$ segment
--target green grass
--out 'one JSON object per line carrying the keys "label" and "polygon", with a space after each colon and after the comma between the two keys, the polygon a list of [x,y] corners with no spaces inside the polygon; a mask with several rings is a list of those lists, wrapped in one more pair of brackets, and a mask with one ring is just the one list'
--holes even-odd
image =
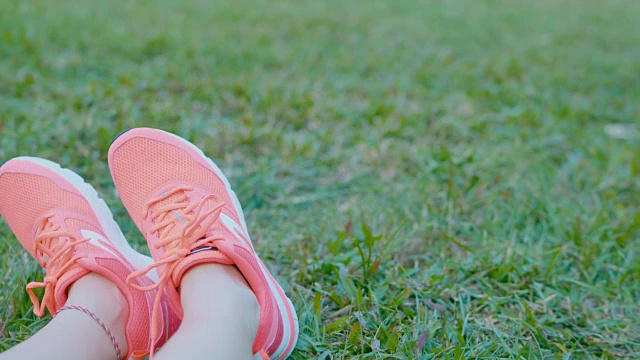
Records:
{"label": "green grass", "polygon": [[[228,174],[246,210],[248,224],[259,251],[291,296],[300,316],[301,336],[292,358],[462,359],[466,358],[553,359],[611,359],[640,357],[640,182],[640,2],[632,0],[553,0],[312,1],[151,1],[0,1],[0,160],[26,154],[48,158],[80,173],[102,193],[131,242],[142,250],[144,242],[115,195],[105,159],[112,137],[132,126],[157,126],[185,137],[204,149]],[[18,343],[47,323],[34,317],[23,285],[42,276],[2,221],[0,231],[0,351]]]}

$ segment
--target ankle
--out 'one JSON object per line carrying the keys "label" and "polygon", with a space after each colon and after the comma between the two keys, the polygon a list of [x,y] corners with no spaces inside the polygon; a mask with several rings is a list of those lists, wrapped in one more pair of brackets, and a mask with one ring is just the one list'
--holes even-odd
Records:
{"label": "ankle", "polygon": [[253,292],[237,269],[233,266],[216,264],[204,264],[195,266],[187,271],[182,278],[180,292],[184,316],[182,323],[168,345],[160,351],[158,359],[176,359],[183,355],[184,348],[190,348],[190,358],[197,359],[205,359],[210,358],[212,354],[216,354],[217,358],[230,359],[245,359],[252,358],[252,349],[259,325],[260,308],[257,300]]}
{"label": "ankle", "polygon": [[186,272],[182,279],[180,291],[182,304],[184,312],[184,321],[207,325],[208,321],[219,320],[222,312],[228,314],[230,319],[234,319],[245,328],[246,332],[254,336],[257,331],[260,312],[260,307],[256,297],[244,278],[234,266],[210,263],[196,266]]}
{"label": "ankle", "polygon": [[115,284],[106,278],[95,273],[91,273],[79,279],[70,287],[67,301],[65,305],[76,305],[87,309],[95,314],[106,326],[115,337],[123,354],[127,354],[126,328],[126,324],[128,317],[129,309],[127,301],[125,297]]}

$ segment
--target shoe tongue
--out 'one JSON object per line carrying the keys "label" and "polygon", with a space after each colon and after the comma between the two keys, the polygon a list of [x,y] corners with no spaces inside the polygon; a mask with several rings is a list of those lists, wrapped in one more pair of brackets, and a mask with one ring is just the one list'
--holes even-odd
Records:
{"label": "shoe tongue", "polygon": [[[157,220],[157,222],[162,222],[170,218],[175,224],[168,233],[167,236],[181,235],[184,227],[188,225],[188,217],[194,214],[185,214],[183,209],[176,209],[165,213],[162,217]],[[183,202],[186,194],[179,192],[168,195],[154,206],[156,209],[167,205],[179,202]],[[205,202],[200,213],[205,214],[215,208],[216,203],[213,199]],[[197,211],[197,208],[192,211]]]}
{"label": "shoe tongue", "polygon": [[[55,308],[60,308],[66,303],[67,299],[68,289],[75,281],[89,273],[90,271],[77,263],[75,263],[63,273],[58,275],[58,278],[54,290]],[[63,223],[59,224],[65,228],[63,229],[73,233],[80,228],[85,227],[94,231],[98,231],[100,230],[90,227],[88,224],[76,219],[65,219]],[[73,239],[63,236],[54,241],[60,242],[57,244],[50,244],[59,250],[65,245],[67,241],[71,241]],[[77,252],[79,249],[90,246],[85,243],[81,243],[76,245],[75,249],[69,251]],[[51,221],[45,227],[44,231],[49,230],[51,225],[56,225],[56,223]],[[47,261],[49,260],[47,256]]]}
{"label": "shoe tongue", "polygon": [[[168,225],[172,229],[168,232],[167,236],[173,236],[182,233],[183,228],[187,225],[186,216],[182,209],[176,209],[165,213],[161,217],[157,219],[157,222],[163,222],[170,218],[174,222],[174,226]],[[170,195],[166,196],[166,192],[163,196],[165,198],[154,205],[154,209],[162,207],[175,203],[184,201],[184,193],[174,193]],[[160,230],[165,232],[165,229]]]}

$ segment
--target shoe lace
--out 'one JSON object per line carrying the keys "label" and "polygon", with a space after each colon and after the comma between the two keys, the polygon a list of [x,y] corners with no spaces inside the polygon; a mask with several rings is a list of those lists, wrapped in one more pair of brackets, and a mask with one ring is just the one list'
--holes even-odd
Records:
{"label": "shoe lace", "polygon": [[[42,282],[31,282],[26,286],[26,290],[34,306],[34,313],[39,317],[43,316],[47,308],[50,314],[55,314],[57,310],[55,299],[55,287],[60,277],[73,266],[78,259],[85,257],[85,255],[75,254],[75,247],[79,244],[88,241],[88,238],[80,239],[70,232],[63,230],[61,226],[53,224],[50,220],[53,215],[44,218],[38,226],[35,239],[35,254],[43,260],[42,263],[46,273],[45,277]],[[41,303],[33,290],[37,288],[45,288],[44,292]]]}
{"label": "shoe lace", "polygon": [[[160,312],[163,293],[168,290],[174,291],[177,284],[173,284],[172,275],[181,260],[199,249],[215,249],[215,241],[222,238],[214,236],[207,237],[206,233],[217,220],[224,204],[218,197],[212,194],[204,197],[198,202],[190,201],[186,193],[193,189],[187,186],[179,186],[147,202],[144,209],[145,214],[149,213],[153,224],[149,232],[158,234],[158,239],[153,246],[157,249],[164,248],[164,253],[157,261],[143,269],[131,273],[127,279],[129,285],[142,291],[148,291],[158,288],[153,305],[151,323],[151,336],[152,342],[150,354],[152,358],[155,351],[155,345],[160,335],[161,316]],[[154,284],[146,286],[140,286],[132,281],[137,278],[145,275],[153,269],[157,269],[159,276],[159,281]],[[210,209],[205,209],[205,205],[211,201],[215,201],[215,206]],[[167,199],[175,196],[175,200],[164,204],[159,204]]]}

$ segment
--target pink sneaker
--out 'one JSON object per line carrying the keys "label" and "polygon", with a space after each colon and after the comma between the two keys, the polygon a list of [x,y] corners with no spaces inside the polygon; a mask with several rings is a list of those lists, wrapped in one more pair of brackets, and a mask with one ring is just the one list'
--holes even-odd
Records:
{"label": "pink sneaker", "polygon": [[190,267],[203,263],[234,264],[244,276],[255,294],[260,305],[259,329],[252,350],[258,358],[284,359],[292,352],[298,336],[297,315],[291,302],[255,252],[249,236],[240,204],[228,181],[217,166],[194,145],[175,135],[155,129],[137,128],[121,134],[111,146],[109,153],[109,165],[116,187],[127,210],[147,240],[156,263],[135,274],[139,276],[154,268],[158,269],[160,276],[159,288],[167,292],[170,303],[178,314],[182,315],[181,301],[177,291],[183,275]]}
{"label": "pink sneaker", "polygon": [[[27,285],[27,290],[34,306],[34,314],[43,317],[46,307],[53,316],[67,301],[67,290],[77,279],[91,272],[102,275],[116,284],[128,301],[129,313],[126,328],[128,357],[138,358],[149,352],[152,346],[149,330],[151,318],[151,297],[145,292],[127,286],[127,277],[137,269],[146,268],[153,260],[133,250],[127,242],[104,201],[98,197],[97,192],[78,175],[69,170],[63,169],[57,164],[40,158],[20,157],[8,161],[0,169],[0,213],[26,250],[44,267],[46,274],[43,282],[33,282]],[[153,347],[161,346],[178,327],[181,320],[165,306],[157,315],[165,326]],[[136,277],[135,282],[138,286],[151,286],[158,276],[153,271],[146,276]],[[36,288],[45,288],[41,304],[33,291]]]}

